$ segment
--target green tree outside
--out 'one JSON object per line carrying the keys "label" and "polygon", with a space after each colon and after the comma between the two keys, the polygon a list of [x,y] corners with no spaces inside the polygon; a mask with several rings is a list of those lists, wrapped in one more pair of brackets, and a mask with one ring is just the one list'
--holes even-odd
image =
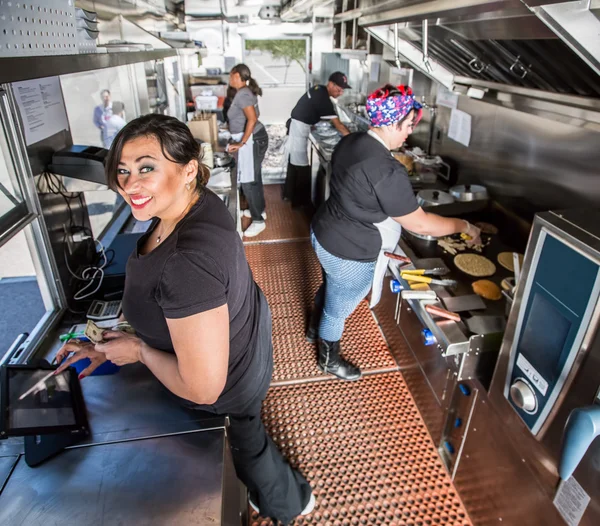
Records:
{"label": "green tree outside", "polygon": [[246,50],[256,50],[270,52],[273,58],[285,60],[286,67],[284,79],[284,84],[287,80],[287,76],[290,65],[294,62],[298,63],[306,74],[306,67],[305,63],[306,57],[306,44],[304,39],[295,39],[285,40],[246,40]]}

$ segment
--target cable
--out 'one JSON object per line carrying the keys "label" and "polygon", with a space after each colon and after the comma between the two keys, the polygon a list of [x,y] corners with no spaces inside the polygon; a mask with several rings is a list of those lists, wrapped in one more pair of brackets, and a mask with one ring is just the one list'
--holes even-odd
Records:
{"label": "cable", "polygon": [[[109,263],[104,246],[100,241],[94,239],[94,242],[98,244],[100,249],[100,253],[104,261],[101,266],[89,266],[84,269],[80,276],[72,270],[68,262],[68,257],[66,251],[66,241],[63,245],[63,249],[66,267],[71,275],[77,280],[87,282],[87,284],[78,290],[75,294],[73,298],[76,302],[88,298],[97,292],[102,284],[104,276],[104,270]],[[96,279],[98,279],[98,284],[93,290],[82,294],[91,287]]]}
{"label": "cable", "polygon": [[[95,294],[101,287],[104,277],[104,270],[113,260],[115,256],[114,250],[111,249],[112,255],[110,261],[107,256],[107,252],[101,242],[93,237],[93,233],[90,228],[85,226],[85,205],[82,192],[68,192],[62,180],[54,174],[44,171],[40,176],[37,183],[37,187],[38,191],[42,191],[40,182],[43,180],[45,184],[45,189],[51,193],[62,196],[66,204],[69,217],[69,231],[64,233],[63,240],[63,252],[66,267],[70,274],[78,281],[86,282],[86,284],[75,293],[73,297],[74,301],[81,301]],[[77,232],[82,232],[90,236],[94,242],[99,246],[101,255],[104,261],[101,266],[91,265],[83,269],[80,275],[73,271],[69,263],[69,258],[67,252],[67,246],[66,237]],[[72,200],[78,200],[81,210],[81,225],[76,225],[71,204]],[[99,280],[96,286],[93,290],[89,290],[93,285],[96,280]],[[80,312],[69,309],[71,312],[80,313]],[[95,254],[99,254],[96,250]]]}

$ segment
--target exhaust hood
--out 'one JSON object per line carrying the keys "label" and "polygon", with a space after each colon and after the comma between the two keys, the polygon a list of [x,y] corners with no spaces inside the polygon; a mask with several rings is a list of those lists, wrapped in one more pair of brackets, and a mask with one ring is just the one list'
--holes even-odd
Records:
{"label": "exhaust hood", "polygon": [[[398,50],[408,61],[429,76],[437,81],[435,67],[427,67],[428,59],[458,77],[565,94],[599,98],[600,91],[600,0],[561,2],[549,0],[436,0],[411,2],[398,0],[361,0],[359,24],[365,26],[370,33],[393,49],[395,45],[393,33],[396,26],[403,48]],[[442,83],[448,85],[446,74]]]}

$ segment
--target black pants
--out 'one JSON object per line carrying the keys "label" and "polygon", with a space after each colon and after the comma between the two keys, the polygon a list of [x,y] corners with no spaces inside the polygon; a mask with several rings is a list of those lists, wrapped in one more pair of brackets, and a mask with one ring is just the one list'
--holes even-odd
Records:
{"label": "black pants", "polygon": [[262,165],[268,146],[268,135],[264,127],[255,133],[253,138],[254,173],[255,179],[253,183],[241,183],[241,188],[243,193],[246,198],[252,218],[252,222],[263,222],[262,214],[265,210],[265,202],[262,178]]}
{"label": "black pants", "polygon": [[[286,524],[300,514],[310,499],[311,489],[306,479],[289,465],[268,435],[260,417],[261,406],[269,388],[273,367],[272,326],[271,313],[265,297],[261,291],[259,332],[256,351],[264,357],[261,378],[257,377],[258,389],[252,397],[241,396],[238,403],[228,408],[230,423],[227,431],[237,476],[246,486],[254,503],[259,507],[261,515]],[[207,406],[195,406],[199,409],[203,409]]]}
{"label": "black pants", "polygon": [[307,206],[311,205],[312,201],[311,194],[311,180],[312,170],[310,166],[297,166],[290,163],[288,163],[286,178],[283,191],[283,198],[291,201],[292,207]]}

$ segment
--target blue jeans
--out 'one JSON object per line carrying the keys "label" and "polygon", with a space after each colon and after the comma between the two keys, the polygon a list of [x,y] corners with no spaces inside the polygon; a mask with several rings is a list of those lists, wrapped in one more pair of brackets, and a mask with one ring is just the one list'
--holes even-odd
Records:
{"label": "blue jeans", "polygon": [[324,281],[317,293],[315,299],[315,308],[322,311],[319,329],[319,337],[324,340],[331,341],[341,341],[346,318],[353,312],[360,302],[368,293],[372,285],[376,262],[362,262],[340,258],[329,253],[320,244],[311,230],[311,241],[324,273]]}

